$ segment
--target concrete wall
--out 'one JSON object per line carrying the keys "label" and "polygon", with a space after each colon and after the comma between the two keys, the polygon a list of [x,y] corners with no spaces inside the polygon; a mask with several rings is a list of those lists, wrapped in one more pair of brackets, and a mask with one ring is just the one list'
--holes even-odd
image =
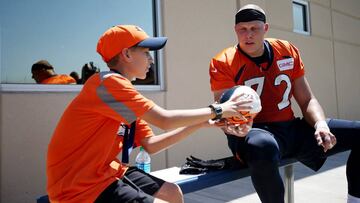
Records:
{"label": "concrete wall", "polygon": [[[211,57],[224,48],[233,45],[236,39],[233,31],[234,15],[239,6],[252,2],[260,5],[267,11],[270,25],[269,37],[276,37],[291,41],[300,49],[306,68],[307,76],[314,92],[322,104],[328,116],[349,119],[360,119],[360,69],[357,62],[360,57],[360,41],[356,34],[360,32],[360,1],[354,0],[310,0],[312,34],[308,36],[297,34],[292,31],[292,12],[291,1],[285,0],[229,0],[225,1],[213,0],[187,0],[177,1],[163,0],[161,5],[163,12],[163,34],[170,38],[164,51],[165,57],[165,80],[166,90],[161,92],[144,92],[144,95],[152,99],[158,104],[168,109],[194,108],[207,106],[212,100],[209,83],[208,66]],[[45,194],[45,161],[47,146],[55,126],[64,109],[77,93],[35,93],[1,92],[0,103],[1,116],[0,121],[0,171],[1,175],[0,184],[0,202],[34,202],[37,195]],[[192,154],[207,159],[228,156],[231,152],[227,149],[225,136],[217,129],[204,129],[195,133],[187,139],[168,150],[152,156],[152,166],[154,170],[172,166],[178,166],[184,163],[186,157]],[[154,128],[156,133],[162,132],[158,129]],[[134,160],[135,151],[131,156]]]}

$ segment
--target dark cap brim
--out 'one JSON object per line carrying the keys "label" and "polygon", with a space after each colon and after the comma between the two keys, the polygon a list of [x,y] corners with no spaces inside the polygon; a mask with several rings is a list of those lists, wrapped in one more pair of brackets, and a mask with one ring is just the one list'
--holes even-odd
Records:
{"label": "dark cap brim", "polygon": [[138,47],[150,48],[148,49],[152,50],[158,50],[164,47],[167,41],[167,37],[151,37],[144,40],[137,44]]}

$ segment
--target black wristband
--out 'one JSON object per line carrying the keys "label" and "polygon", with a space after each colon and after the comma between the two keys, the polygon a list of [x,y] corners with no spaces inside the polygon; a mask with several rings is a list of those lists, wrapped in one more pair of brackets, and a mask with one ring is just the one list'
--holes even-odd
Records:
{"label": "black wristband", "polygon": [[215,113],[215,117],[211,120],[218,120],[222,118],[222,114],[223,114],[221,106],[217,105],[216,105],[210,104],[212,105],[207,106],[211,108],[211,110]]}

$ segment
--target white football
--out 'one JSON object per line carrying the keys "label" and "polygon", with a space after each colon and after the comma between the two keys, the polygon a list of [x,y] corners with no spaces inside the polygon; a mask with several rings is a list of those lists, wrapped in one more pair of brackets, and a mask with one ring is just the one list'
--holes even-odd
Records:
{"label": "white football", "polygon": [[[256,91],[251,88],[247,86],[241,85],[232,88],[228,90],[223,93],[220,99],[220,103],[223,103],[237,96],[242,95],[238,98],[241,99],[249,99],[253,100],[251,104],[253,108],[248,112],[242,112],[243,115],[247,117],[254,118],[261,110],[262,109],[261,102],[260,98]],[[232,118],[233,121],[237,120],[236,118]]]}
{"label": "white football", "polygon": [[251,114],[259,113],[261,110],[262,109],[260,97],[259,96],[255,90],[247,86],[236,86],[234,91],[229,99],[231,99],[236,96],[239,95],[243,94],[244,95],[239,98],[244,99],[250,99],[254,100],[252,102],[253,109],[248,112]]}

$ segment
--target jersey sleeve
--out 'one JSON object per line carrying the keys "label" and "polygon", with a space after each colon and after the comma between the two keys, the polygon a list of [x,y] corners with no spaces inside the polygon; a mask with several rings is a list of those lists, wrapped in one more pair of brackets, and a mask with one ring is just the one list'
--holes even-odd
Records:
{"label": "jersey sleeve", "polygon": [[304,65],[301,58],[300,53],[298,49],[298,48],[291,44],[290,43],[290,48],[292,52],[292,54],[294,58],[294,68],[293,79],[296,79],[304,75],[305,74]]}
{"label": "jersey sleeve", "polygon": [[129,124],[134,121],[139,117],[140,117],[146,112],[153,108],[155,104],[154,102],[146,98],[136,90],[129,80],[120,76],[113,75],[105,79],[102,83],[97,89],[97,94],[101,101],[105,104],[103,108],[100,108],[100,113],[106,116],[112,117],[113,119],[118,120]]}
{"label": "jersey sleeve", "polygon": [[231,66],[230,64],[233,58],[229,56],[226,52],[226,49],[219,54],[213,58],[212,59],[210,63],[209,71],[210,79],[211,90],[214,91],[231,88],[232,87],[236,85],[235,81],[235,77],[231,70]]}
{"label": "jersey sleeve", "polygon": [[153,136],[154,134],[152,130],[148,124],[147,123],[147,122],[141,119],[138,119],[136,127],[135,135],[136,133],[135,140],[135,146],[140,146],[141,144],[141,140],[145,138]]}

